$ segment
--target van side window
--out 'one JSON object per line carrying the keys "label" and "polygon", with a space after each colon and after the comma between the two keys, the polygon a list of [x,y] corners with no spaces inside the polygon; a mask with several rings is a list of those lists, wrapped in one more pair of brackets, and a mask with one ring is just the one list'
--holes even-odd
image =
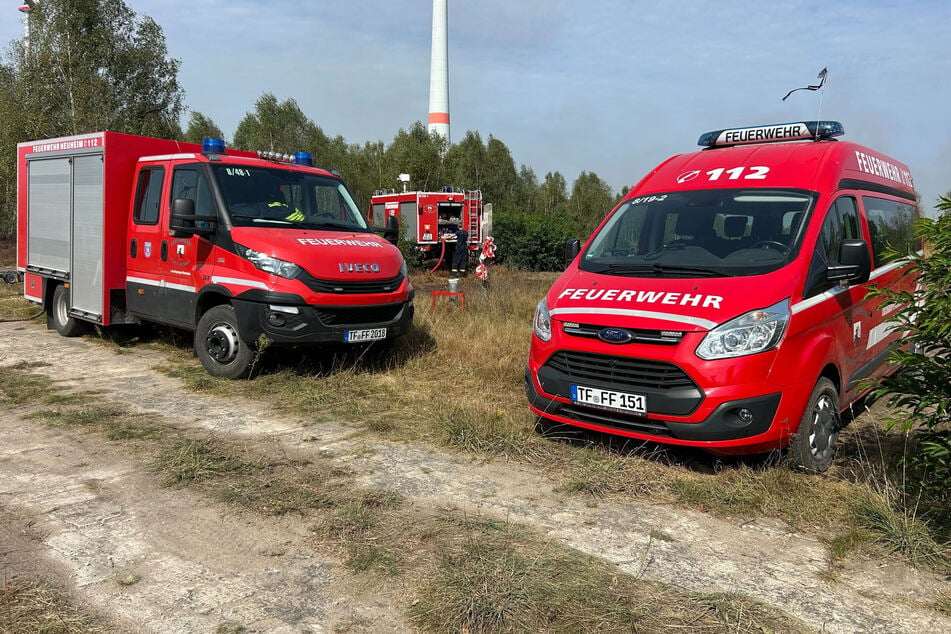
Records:
{"label": "van side window", "polygon": [[173,173],[171,195],[172,200],[179,198],[190,199],[195,202],[195,215],[216,217],[216,208],[208,181],[199,165],[177,167]]}
{"label": "van side window", "polygon": [[[915,252],[921,249],[921,240],[915,237],[914,221],[917,216],[915,206],[909,203],[904,203],[871,196],[863,196],[862,200],[867,216],[872,245],[873,259],[873,266],[878,267]],[[886,254],[888,248],[895,250],[897,254]]]}
{"label": "van side window", "polygon": [[828,266],[839,264],[839,254],[842,240],[860,238],[857,205],[855,199],[850,196],[844,196],[837,199],[830,207],[821,227],[810,268],[803,297],[810,297],[818,294],[833,287],[833,283],[826,280],[826,273]]}
{"label": "van side window", "polygon": [[161,194],[164,178],[164,167],[154,167],[140,170],[136,189],[133,220],[137,224],[158,224]]}

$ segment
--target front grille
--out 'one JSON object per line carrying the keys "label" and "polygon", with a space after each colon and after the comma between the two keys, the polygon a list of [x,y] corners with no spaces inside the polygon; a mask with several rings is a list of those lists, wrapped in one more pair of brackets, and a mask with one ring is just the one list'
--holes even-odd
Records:
{"label": "front grille", "polygon": [[[672,345],[678,344],[685,334],[681,331],[658,330],[627,328],[619,328],[629,332],[632,337],[628,343],[638,343]],[[599,339],[599,333],[606,327],[602,325],[566,323],[561,327],[564,333],[575,336],[595,339]]]}
{"label": "front grille", "polygon": [[667,437],[672,436],[666,425],[643,417],[611,411],[592,408],[586,406],[562,404],[557,413],[571,419],[585,423],[656,436]]}
{"label": "front grille", "polygon": [[318,279],[306,274],[298,278],[314,292],[336,294],[360,294],[391,293],[399,289],[404,279],[402,274],[386,280],[330,280]]}
{"label": "front grille", "polygon": [[555,353],[545,364],[570,380],[597,385],[608,384],[621,389],[627,388],[640,389],[670,390],[684,388],[699,388],[682,369],[672,363],[634,358],[563,350]]}
{"label": "front grille", "polygon": [[353,325],[366,325],[390,322],[396,319],[404,305],[402,303],[360,307],[315,307],[315,311],[319,320],[325,325],[330,326]]}

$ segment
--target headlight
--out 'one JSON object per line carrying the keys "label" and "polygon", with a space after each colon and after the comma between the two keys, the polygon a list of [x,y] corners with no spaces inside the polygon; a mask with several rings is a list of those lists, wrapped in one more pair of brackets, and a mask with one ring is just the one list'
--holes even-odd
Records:
{"label": "headlight", "polygon": [[242,246],[236,245],[239,254],[253,264],[260,270],[280,276],[289,279],[295,278],[301,272],[301,267],[293,263],[281,260]]}
{"label": "headlight", "polygon": [[400,273],[404,278],[408,277],[408,270],[406,260],[401,258]]}
{"label": "headlight", "polygon": [[545,342],[549,341],[552,335],[551,330],[551,320],[546,300],[542,299],[538,304],[533,321],[533,332],[538,338]]}
{"label": "headlight", "polygon": [[709,332],[695,351],[698,357],[707,360],[722,359],[749,355],[772,349],[778,345],[784,334],[791,315],[788,300],[784,300],[768,308],[751,311],[719,326]]}

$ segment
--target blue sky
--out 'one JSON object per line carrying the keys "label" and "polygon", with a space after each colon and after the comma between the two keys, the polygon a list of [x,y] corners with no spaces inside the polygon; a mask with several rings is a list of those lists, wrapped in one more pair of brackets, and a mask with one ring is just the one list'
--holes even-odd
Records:
{"label": "blue sky", "polygon": [[[596,173],[616,190],[631,185],[665,157],[694,149],[699,134],[711,129],[822,117],[843,122],[847,139],[868,145],[910,165],[926,211],[951,185],[951,1],[937,0],[812,2],[803,0],[743,1],[532,0],[449,0],[450,113],[454,141],[471,129],[507,144],[517,165],[529,165],[541,180],[547,171],[561,171],[570,185],[582,170]],[[263,92],[295,99],[305,114],[330,135],[340,134],[351,143],[392,139],[397,130],[427,119],[432,0],[351,0],[345,3],[310,0],[125,0],[134,11],[152,16],[164,29],[170,55],[181,60],[180,78],[188,106],[212,118],[229,135]],[[6,16],[0,16],[0,41],[7,42],[23,34],[17,4],[9,0]],[[830,73],[821,93],[801,91],[782,101],[788,90],[813,83],[824,66]]]}

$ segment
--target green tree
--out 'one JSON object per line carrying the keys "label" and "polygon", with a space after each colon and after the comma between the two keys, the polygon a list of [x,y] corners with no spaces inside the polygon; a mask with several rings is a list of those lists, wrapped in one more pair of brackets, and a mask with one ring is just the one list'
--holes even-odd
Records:
{"label": "green tree", "polygon": [[[951,311],[951,295],[947,292],[951,284],[951,193],[940,198],[936,207],[940,214],[937,219],[923,218],[916,222],[916,234],[925,240],[926,251],[908,256],[912,266],[906,274],[916,279],[916,289],[912,292],[883,289],[876,293],[885,302],[899,307],[889,320],[895,329],[905,332],[902,341],[907,347],[892,350],[890,362],[902,370],[881,380],[877,393],[886,397],[886,403],[898,409],[888,422],[906,431],[917,430],[918,450],[910,453],[906,459],[916,471],[915,481],[920,483],[923,490],[935,497],[935,504],[946,509],[951,500],[951,321],[947,318]],[[893,251],[891,255],[905,257],[903,252]]]}
{"label": "green tree", "polygon": [[280,103],[272,93],[265,93],[256,101],[254,113],[247,113],[237,126],[233,143],[235,147],[245,150],[265,150],[289,154],[309,148],[309,151],[328,142],[326,136],[301,110],[295,100],[287,99]]}
{"label": "green tree", "polygon": [[[105,130],[172,138],[181,138],[179,119],[183,111],[183,92],[177,80],[179,61],[168,57],[162,28],[149,17],[136,14],[121,0],[46,0],[37,4],[30,16],[30,39],[28,51],[21,40],[14,42],[0,61],[0,142],[8,148],[21,141]],[[0,238],[12,235],[15,204],[15,159],[12,150],[3,153],[0,163]]]}
{"label": "green tree", "polygon": [[538,188],[539,206],[538,211],[545,216],[563,218],[567,212],[567,203],[568,199],[566,179],[557,171],[547,173],[543,182]]}
{"label": "green tree", "polygon": [[571,196],[568,202],[570,218],[579,233],[579,237],[587,238],[613,207],[615,200],[611,187],[592,172],[582,172],[573,184]]}
{"label": "green tree", "polygon": [[507,209],[514,205],[518,179],[515,165],[508,147],[500,140],[490,135],[486,146],[484,176],[482,187],[484,200],[491,202],[499,209]]}
{"label": "green tree", "polygon": [[443,169],[443,155],[446,150],[446,141],[441,135],[427,130],[421,122],[416,122],[407,130],[400,129],[385,153],[385,169],[383,173],[383,181],[377,186],[384,187],[397,187],[397,178],[400,173],[408,173],[411,177],[411,190],[430,191],[445,184]]}
{"label": "green tree", "polygon": [[471,190],[483,189],[485,182],[485,172],[487,161],[486,148],[482,141],[481,136],[477,131],[468,130],[461,141],[449,147],[445,155],[445,173],[449,184]]}
{"label": "green tree", "polygon": [[187,142],[196,143],[201,143],[204,138],[211,138],[224,139],[224,134],[220,128],[208,117],[197,111],[191,111],[188,125],[184,133],[182,140]]}
{"label": "green tree", "polygon": [[526,165],[522,165],[518,173],[511,205],[512,211],[520,211],[524,212],[541,213],[539,202],[539,185],[534,171]]}

